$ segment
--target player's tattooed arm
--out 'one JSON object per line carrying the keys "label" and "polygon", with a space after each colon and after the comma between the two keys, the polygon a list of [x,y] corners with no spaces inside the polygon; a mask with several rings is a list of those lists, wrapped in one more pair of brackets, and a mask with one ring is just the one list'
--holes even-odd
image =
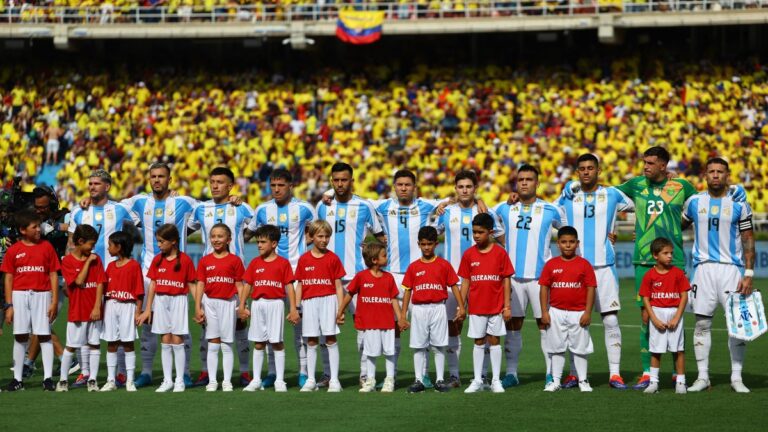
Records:
{"label": "player's tattooed arm", "polygon": [[[745,269],[754,272],[755,252],[755,239],[753,230],[748,230],[741,232],[741,236]],[[753,290],[753,277],[745,275],[739,284],[738,291],[744,295],[750,295]]]}

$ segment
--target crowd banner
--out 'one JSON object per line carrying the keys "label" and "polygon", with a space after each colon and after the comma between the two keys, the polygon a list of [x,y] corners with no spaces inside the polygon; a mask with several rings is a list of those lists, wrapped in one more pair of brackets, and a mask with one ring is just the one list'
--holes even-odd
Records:
{"label": "crowd banner", "polygon": [[365,11],[345,10],[339,12],[337,23],[336,35],[341,41],[357,45],[369,44],[381,39],[384,12],[380,11]]}

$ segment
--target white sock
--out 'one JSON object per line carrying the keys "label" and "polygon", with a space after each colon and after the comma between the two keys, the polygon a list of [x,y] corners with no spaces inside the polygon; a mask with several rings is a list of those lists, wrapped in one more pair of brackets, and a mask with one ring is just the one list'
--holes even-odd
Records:
{"label": "white sock", "polygon": [[268,370],[268,374],[276,376],[276,365],[274,351],[273,347],[269,344],[267,344],[266,348],[267,356]]}
{"label": "white sock", "polygon": [[745,356],[746,342],[744,341],[729,337],[728,343],[731,362],[731,382],[742,381],[742,370]]}
{"label": "white sock", "polygon": [[106,361],[108,373],[107,381],[115,381],[117,366],[117,352],[111,352],[107,351],[106,357]]}
{"label": "white sock", "polygon": [[575,366],[576,372],[579,382],[583,381],[587,381],[588,361],[586,355],[572,354],[572,358]]}
{"label": "white sock", "polygon": [[551,361],[551,373],[553,380],[557,385],[561,384],[562,376],[565,364],[565,353],[550,353]]}
{"label": "white sock", "polygon": [[678,374],[674,377],[676,377],[676,383],[681,384],[686,384],[686,381],[685,374]]}
{"label": "white sock", "polygon": [[[201,332],[199,340],[200,346],[199,352],[200,360],[200,364],[201,372],[208,372],[210,377],[211,372],[209,370],[208,359],[210,350],[210,346],[208,340],[205,336],[205,332],[204,328]],[[214,376],[216,372],[214,368]]]}
{"label": "white sock", "polygon": [[519,357],[522,347],[522,335],[520,330],[508,330],[505,340],[505,355],[507,364],[506,365],[506,373],[517,376],[518,371]]}
{"label": "white sock", "polygon": [[485,349],[483,345],[474,344],[473,353],[473,358],[474,380],[480,383],[482,380],[483,363],[485,355]]}
{"label": "white sock", "polygon": [[459,336],[449,336],[449,342],[448,347],[446,351],[446,358],[448,366],[449,374],[451,376],[459,377],[459,353],[461,345],[460,338]]}
{"label": "white sock", "polygon": [[376,357],[366,357],[366,368],[367,378],[370,379],[375,379],[376,375]]}
{"label": "white sock", "polygon": [[163,382],[173,382],[172,372],[173,370],[173,349],[172,345],[163,343],[161,345],[161,357],[163,372]]}
{"label": "white sock", "polygon": [[98,376],[99,368],[100,364],[100,349],[91,347],[90,351],[89,360],[89,380],[97,380]]}
{"label": "white sock", "polygon": [[217,383],[218,364],[218,360],[219,352],[221,349],[221,344],[208,341],[207,346],[207,362],[209,378],[209,383]]}
{"label": "white sock", "polygon": [[117,352],[117,374],[124,373],[126,368],[125,363],[125,352],[123,347],[119,345],[116,354]]}
{"label": "white sock", "polygon": [[296,351],[300,374],[308,375],[307,364],[307,347],[303,340],[302,335],[302,329],[301,325],[294,325],[294,346]]}
{"label": "white sock", "polygon": [[620,368],[622,341],[621,328],[620,330],[617,314],[614,313],[603,316],[602,321],[604,326],[605,336],[605,343],[609,368],[609,376],[620,375]]}
{"label": "white sock", "polygon": [[659,368],[650,367],[650,382],[653,383],[658,383],[659,381]]}
{"label": "white sock", "polygon": [[490,353],[490,358],[492,373],[492,381],[498,381],[500,377],[501,364],[502,352],[500,345],[491,345],[489,349]]}
{"label": "white sock", "polygon": [[[184,353],[184,366],[183,373],[189,375],[190,371],[189,366],[191,358],[191,353],[192,347],[191,336],[188,334],[182,336],[182,346]],[[182,374],[182,380],[183,376]]]}
{"label": "white sock", "polygon": [[318,345],[307,345],[306,356],[306,372],[309,380],[315,380],[315,376],[317,357]]}
{"label": "white sock", "polygon": [[330,376],[332,381],[338,381],[339,365],[340,359],[339,354],[338,342],[331,345],[327,345],[327,350],[329,359],[330,371]]}
{"label": "white sock", "polygon": [[223,383],[231,383],[234,364],[234,354],[233,350],[232,343],[227,343],[223,342],[220,346],[222,353],[222,357]]}
{"label": "white sock", "polygon": [[129,352],[125,352],[126,377],[127,382],[133,382],[135,376],[136,354],[134,350]]}
{"label": "white sock", "polygon": [[274,350],[275,369],[276,375],[276,382],[284,381],[285,361],[285,350]]}
{"label": "white sock", "polygon": [[158,343],[157,335],[151,332],[151,326],[144,326],[143,331],[142,329],[140,343],[141,341],[140,349],[142,361],[142,374],[152,376],[153,365]]}
{"label": "white sock", "polygon": [[68,381],[68,372],[71,366],[72,361],[73,357],[73,353],[65,349],[62,356],[61,361],[60,381]]}
{"label": "white sock", "polygon": [[367,375],[367,369],[369,365],[368,364],[366,355],[364,354],[363,343],[363,337],[364,333],[361,331],[357,331],[357,344],[360,360],[360,376],[361,378]]}
{"label": "white sock", "polygon": [[385,362],[386,378],[392,378],[394,379],[396,371],[396,361],[397,357],[396,355],[393,355],[389,356],[385,356]]}
{"label": "white sock", "polygon": [[86,377],[89,373],[90,353],[90,347],[87,345],[85,345],[80,348],[80,356],[81,374]]}
{"label": "white sock", "polygon": [[259,349],[254,348],[253,353],[253,378],[261,382],[261,374],[265,353],[264,349],[259,350]]}
{"label": "white sock", "polygon": [[421,382],[423,378],[423,374],[424,364],[426,356],[426,349],[414,349],[413,355],[414,357],[414,370],[416,381]]}
{"label": "white sock", "polygon": [[240,374],[245,373],[249,371],[250,349],[251,344],[248,339],[248,327],[240,330],[236,330],[235,335],[236,348],[238,352],[239,368]]}
{"label": "white sock", "polygon": [[175,367],[176,375],[176,382],[183,382],[183,377],[185,373],[186,357],[185,348],[185,344],[173,344],[172,347],[174,358]]}
{"label": "white sock", "polygon": [[569,375],[572,376],[577,376],[578,378],[578,374],[577,369],[575,365],[574,355],[571,351],[568,352],[569,356],[570,368]]}
{"label": "white sock", "polygon": [[[711,335],[712,317],[696,316],[696,318],[693,336],[694,353],[696,360],[698,372],[698,379],[706,380],[709,379],[708,369],[709,361],[709,356],[711,348]],[[729,337],[729,348],[730,346],[730,339]]]}
{"label": "white sock", "polygon": [[430,364],[429,348],[425,357],[424,365],[422,373],[422,376],[428,376],[429,372],[429,362]]}
{"label": "white sock", "polygon": [[[398,336],[395,339],[395,352],[394,356],[395,368],[395,375],[397,371],[397,365],[399,357],[401,350],[401,340]],[[422,373],[423,371],[423,366],[422,368]]]}
{"label": "white sock", "polygon": [[551,358],[548,354],[547,351],[546,334],[546,330],[540,330],[540,340],[542,352],[544,355],[545,365],[545,369],[547,372],[547,374],[551,373]]}
{"label": "white sock", "polygon": [[48,379],[52,377],[54,357],[53,346],[52,342],[50,340],[46,342],[40,342],[40,351],[42,356],[42,360],[44,373],[44,379]]}
{"label": "white sock", "polygon": [[[329,352],[330,348],[325,341],[321,341],[320,350],[323,362],[323,374],[327,376],[331,376],[331,372],[330,359]],[[338,355],[338,350],[337,353]],[[338,373],[338,368],[337,371]]]}
{"label": "white sock", "polygon": [[444,379],[445,370],[446,348],[444,347],[433,347],[432,350],[434,354],[434,360],[436,372],[436,381],[443,381]]}

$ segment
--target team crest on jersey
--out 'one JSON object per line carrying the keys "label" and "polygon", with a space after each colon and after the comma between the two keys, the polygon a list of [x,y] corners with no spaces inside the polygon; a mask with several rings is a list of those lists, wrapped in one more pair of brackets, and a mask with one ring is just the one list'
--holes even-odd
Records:
{"label": "team crest on jersey", "polygon": [[594,196],[592,195],[587,195],[586,198],[586,200],[588,203],[592,203],[594,200]]}
{"label": "team crest on jersey", "polygon": [[719,212],[719,207],[717,206],[712,206],[710,210],[711,214],[713,215],[717,215]]}
{"label": "team crest on jersey", "polygon": [[722,210],[722,215],[728,217],[726,216],[730,216],[731,212],[730,208],[727,207]]}
{"label": "team crest on jersey", "polygon": [[233,216],[235,213],[235,212],[234,208],[229,208],[227,212],[228,217],[229,216]]}
{"label": "team crest on jersey", "polygon": [[101,221],[103,219],[103,215],[101,213],[97,213],[95,216],[95,220],[97,221]]}
{"label": "team crest on jersey", "polygon": [[653,190],[653,194],[657,196],[661,195],[662,191],[661,188],[654,188]]}
{"label": "team crest on jersey", "polygon": [[472,221],[471,220],[470,216],[464,216],[463,219],[463,224],[468,224]]}
{"label": "team crest on jersey", "polygon": [[417,208],[413,208],[412,210],[411,208],[410,214],[414,216],[418,215],[418,210]]}
{"label": "team crest on jersey", "polygon": [[216,215],[219,216],[223,216],[224,212],[223,208],[219,208],[217,209],[216,210]]}
{"label": "team crest on jersey", "polygon": [[173,209],[169,209],[171,210],[168,210],[167,215],[170,217],[172,217],[174,214],[175,213]]}
{"label": "team crest on jersey", "polygon": [[600,202],[604,202],[606,198],[605,197],[604,195],[598,195],[597,197],[597,201]]}
{"label": "team crest on jersey", "polygon": [[155,210],[155,216],[157,217],[161,217],[163,214],[163,210],[159,208]]}
{"label": "team crest on jersey", "polygon": [[291,218],[291,221],[294,222],[298,222],[298,220],[299,220],[297,215],[293,215]]}
{"label": "team crest on jersey", "polygon": [[272,216],[271,216],[267,219],[267,223],[270,224],[274,224],[275,222],[275,218]]}
{"label": "team crest on jersey", "polygon": [[529,205],[523,205],[522,210],[524,212],[529,212],[531,208],[531,206]]}
{"label": "team crest on jersey", "polygon": [[337,212],[339,217],[344,217],[346,213],[345,209],[343,208],[339,208]]}
{"label": "team crest on jersey", "polygon": [[350,210],[349,212],[349,216],[350,218],[354,218],[356,215],[356,211],[354,210]]}
{"label": "team crest on jersey", "polygon": [[286,222],[287,218],[288,217],[284,214],[280,214],[282,215],[279,215],[279,221],[282,223]]}
{"label": "team crest on jersey", "polygon": [[114,215],[113,212],[109,211],[108,210],[105,214],[107,220],[112,220],[114,219]]}
{"label": "team crest on jersey", "polygon": [[542,207],[536,207],[534,210],[534,214],[538,215],[542,213]]}

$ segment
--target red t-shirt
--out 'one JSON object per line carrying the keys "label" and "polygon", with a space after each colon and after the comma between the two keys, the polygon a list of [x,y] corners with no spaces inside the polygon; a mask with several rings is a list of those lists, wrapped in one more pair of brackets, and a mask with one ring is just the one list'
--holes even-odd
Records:
{"label": "red t-shirt", "polygon": [[342,264],[337,255],[333,252],[329,251],[319,258],[314,256],[311,251],[302,255],[298,262],[295,277],[297,282],[301,284],[302,300],[336,294],[336,286],[335,281],[342,278],[346,274]]}
{"label": "red t-shirt", "polygon": [[356,308],[354,320],[356,329],[365,330],[382,329],[386,330],[395,328],[395,315],[391,300],[397,298],[399,291],[393,276],[387,272],[383,272],[382,276],[376,277],[367,269],[356,274],[353,279],[347,287],[347,291],[352,295],[357,294]]}
{"label": "red t-shirt", "polygon": [[287,259],[277,256],[273,261],[267,262],[259,256],[252,260],[245,272],[243,279],[247,283],[253,287],[251,295],[252,299],[283,299],[286,295],[286,286],[295,280],[290,263]]}
{"label": "red t-shirt", "polygon": [[0,268],[1,272],[13,275],[13,291],[19,291],[31,290],[36,291],[51,291],[50,273],[60,270],[60,263],[55,251],[49,242],[43,241],[33,245],[26,245],[19,241],[10,246],[7,250]]}
{"label": "red t-shirt", "polygon": [[135,259],[129,259],[125,265],[118,267],[116,261],[111,262],[108,266],[106,272],[108,280],[105,295],[106,298],[113,299],[123,302],[134,302],[140,297],[144,296],[144,285],[143,276],[140,264]]}
{"label": "red t-shirt", "polygon": [[469,301],[469,313],[475,315],[495,315],[501,313],[504,306],[503,291],[503,280],[514,275],[514,269],[506,251],[495,243],[488,252],[482,253],[475,244],[464,253],[459,267],[458,276],[470,280]]}
{"label": "red t-shirt", "polygon": [[242,281],[245,269],[241,259],[237,256],[231,253],[219,259],[212,254],[202,257],[198,264],[197,273],[197,280],[205,284],[205,288],[204,293],[210,298],[225,299],[229,299],[233,297],[237,294],[237,288],[235,284]]}
{"label": "red t-shirt", "polygon": [[590,263],[585,259],[577,255],[571,260],[567,261],[558,256],[551,259],[544,265],[539,281],[540,286],[550,286],[549,301],[550,306],[560,309],[571,311],[582,311],[586,310],[587,288],[597,286],[596,276]]}
{"label": "red t-shirt", "polygon": [[673,266],[667,273],[663,274],[658,273],[654,267],[647,272],[643,278],[639,292],[640,296],[649,298],[651,307],[678,307],[681,300],[681,293],[690,290],[690,285],[683,271],[678,268]]}
{"label": "red t-shirt", "polygon": [[[158,294],[171,295],[186,295],[189,291],[189,283],[196,282],[196,277],[194,264],[188,255],[179,251],[177,259],[169,260],[161,255],[156,256],[149,268],[147,275],[149,279],[155,281],[155,292]],[[178,271],[174,270],[178,262],[180,266]]]}
{"label": "red t-shirt", "polygon": [[102,284],[107,282],[106,276],[101,259],[96,255],[95,261],[90,264],[86,278],[82,287],[76,285],[75,281],[85,265],[85,261],[81,261],[70,254],[64,257],[61,263],[61,272],[68,289],[69,302],[68,313],[68,322],[77,322],[90,321],[90,315],[96,301],[97,288],[100,283]]}
{"label": "red t-shirt", "polygon": [[448,298],[448,288],[459,283],[459,279],[449,262],[440,257],[436,257],[432,262],[423,262],[420,258],[409,265],[403,279],[403,286],[412,290],[411,297],[412,304],[423,304],[443,302]]}

